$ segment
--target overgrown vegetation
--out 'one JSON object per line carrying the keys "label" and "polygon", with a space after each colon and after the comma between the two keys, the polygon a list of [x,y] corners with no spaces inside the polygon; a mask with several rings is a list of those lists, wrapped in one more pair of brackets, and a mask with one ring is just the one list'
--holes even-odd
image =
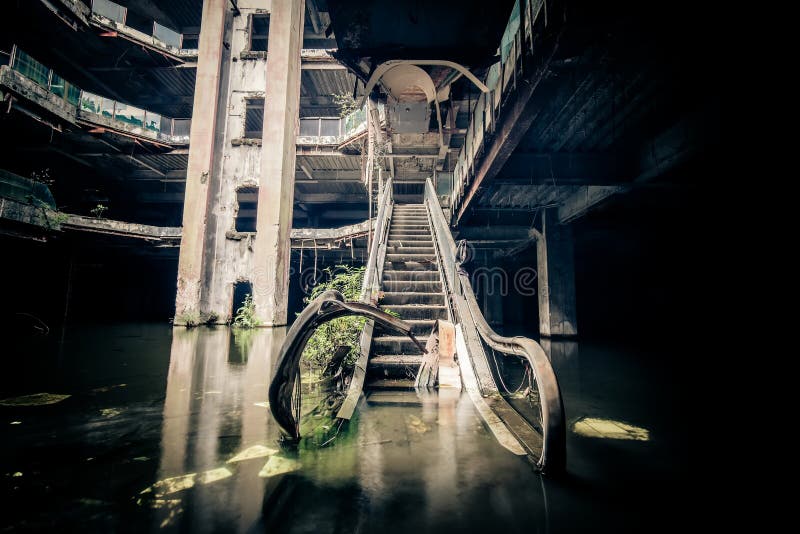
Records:
{"label": "overgrown vegetation", "polygon": [[344,93],[336,93],[332,95],[334,102],[340,109],[340,117],[344,118],[350,114],[360,109],[356,100],[350,92],[346,92]]}
{"label": "overgrown vegetation", "polygon": [[[332,369],[330,364],[339,347],[349,347],[342,363],[343,367],[347,369],[352,368],[360,354],[360,336],[365,324],[365,318],[350,316],[335,319],[324,324],[318,328],[307,344],[303,354],[303,359],[308,366],[320,372],[335,372],[336,368]],[[341,292],[346,300],[359,300],[365,268],[342,265],[337,265],[333,269],[329,267],[324,270],[327,278],[315,286],[309,296],[304,301],[309,303],[325,291],[333,289]]]}
{"label": "overgrown vegetation", "polygon": [[104,213],[108,210],[108,207],[102,204],[97,204],[95,208],[91,209],[90,212],[94,217],[99,218],[97,219],[102,218]]}
{"label": "overgrown vegetation", "polygon": [[260,326],[261,323],[256,316],[255,304],[251,294],[247,294],[241,307],[236,312],[232,324],[235,328],[246,329],[251,329]]}
{"label": "overgrown vegetation", "polygon": [[176,324],[180,324],[184,325],[188,328],[192,328],[201,324],[202,320],[200,314],[197,312],[186,312],[188,313],[181,314],[177,316],[174,321]]}

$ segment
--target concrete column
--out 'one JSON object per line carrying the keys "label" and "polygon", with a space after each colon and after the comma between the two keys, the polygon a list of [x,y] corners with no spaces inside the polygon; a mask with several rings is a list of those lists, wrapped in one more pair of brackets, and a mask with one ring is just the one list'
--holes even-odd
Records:
{"label": "concrete column", "polygon": [[543,214],[543,224],[542,233],[537,242],[537,263],[540,331],[540,336],[563,336],[568,337],[577,335],[577,326],[573,244],[571,226],[558,223],[556,213],[546,210]]}
{"label": "concrete column", "polygon": [[199,317],[205,250],[210,178],[213,170],[213,155],[220,87],[220,72],[226,14],[228,0],[204,0],[203,5],[198,61],[190,138],[190,145],[183,216],[183,231],[179,258],[175,324],[185,324],[187,318],[193,315]]}
{"label": "concrete column", "polygon": [[304,0],[273,0],[271,4],[270,25],[267,55],[267,83],[265,99],[261,170],[254,258],[254,298],[257,316],[267,327],[287,324],[290,254],[290,235],[292,222],[297,130],[299,113],[302,38],[304,19]]}

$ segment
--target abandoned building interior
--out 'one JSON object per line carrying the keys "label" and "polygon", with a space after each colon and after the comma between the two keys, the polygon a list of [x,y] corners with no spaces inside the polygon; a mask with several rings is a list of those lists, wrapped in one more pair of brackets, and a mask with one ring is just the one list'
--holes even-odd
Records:
{"label": "abandoned building interior", "polygon": [[6,370],[0,380],[4,514],[1,531],[355,532],[624,531],[681,523],[669,501],[688,478],[688,445],[683,376],[673,374],[675,331],[702,320],[685,307],[703,280],[686,265],[707,251],[706,219],[721,152],[716,43],[704,8],[629,1],[553,0],[9,0],[0,16],[0,240],[3,279],[0,329]]}

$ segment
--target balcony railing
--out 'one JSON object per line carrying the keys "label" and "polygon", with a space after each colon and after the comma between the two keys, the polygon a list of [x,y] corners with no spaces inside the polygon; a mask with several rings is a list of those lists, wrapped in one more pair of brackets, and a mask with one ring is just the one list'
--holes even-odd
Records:
{"label": "balcony railing", "polygon": [[160,24],[154,20],[152,27],[151,34],[149,35],[127,25],[127,8],[117,4],[109,0],[92,0],[91,10],[96,22],[110,21],[116,25],[120,25],[131,32],[135,36],[140,33],[142,37],[152,37],[156,42],[152,44],[162,43],[169,48],[181,50],[183,45],[183,35],[178,32]]}
{"label": "balcony railing", "polygon": [[191,120],[165,117],[160,114],[140,108],[82,90],[62,77],[53,70],[33,58],[15,45],[12,49],[8,63],[10,68],[60,98],[67,104],[76,107],[76,116],[81,120],[106,127],[117,128],[128,133],[171,144],[188,144]]}
{"label": "balcony railing", "polygon": [[[470,122],[464,142],[453,170],[453,188],[450,205],[451,213],[457,213],[468,187],[475,176],[476,161],[482,154],[487,136],[494,133],[502,107],[508,95],[516,89],[518,73],[520,72],[523,56],[534,52],[527,45],[532,46],[532,31],[533,25],[542,12],[546,0],[517,0],[502,38],[500,48],[500,61],[492,66],[487,74],[486,85],[491,91],[481,94],[471,112]],[[520,23],[521,19],[520,5],[524,10],[524,25]],[[524,51],[522,43],[527,43]]]}

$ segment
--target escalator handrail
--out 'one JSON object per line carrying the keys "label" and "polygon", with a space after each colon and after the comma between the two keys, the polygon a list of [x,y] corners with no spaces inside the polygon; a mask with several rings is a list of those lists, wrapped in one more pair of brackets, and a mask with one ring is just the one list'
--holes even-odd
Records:
{"label": "escalator handrail", "polygon": [[553,474],[564,470],[566,461],[566,429],[564,409],[558,382],[550,361],[541,345],[534,340],[520,336],[511,338],[499,335],[489,326],[480,310],[468,276],[460,267],[457,247],[441,209],[432,182],[428,178],[425,188],[425,202],[429,211],[436,243],[443,260],[447,290],[450,295],[464,297],[471,317],[458,317],[462,321],[469,320],[487,345],[505,355],[514,355],[525,359],[530,366],[539,391],[542,415],[542,452],[536,463],[542,471]]}
{"label": "escalator handrail", "polygon": [[379,206],[376,216],[372,242],[370,249],[367,266],[362,284],[361,297],[361,302],[370,302],[373,293],[380,280],[381,269],[378,263],[381,258],[382,254],[380,254],[382,246],[384,246],[391,216],[390,206],[393,202],[393,190],[392,179],[390,178],[385,182],[383,190],[380,194],[378,202]]}

